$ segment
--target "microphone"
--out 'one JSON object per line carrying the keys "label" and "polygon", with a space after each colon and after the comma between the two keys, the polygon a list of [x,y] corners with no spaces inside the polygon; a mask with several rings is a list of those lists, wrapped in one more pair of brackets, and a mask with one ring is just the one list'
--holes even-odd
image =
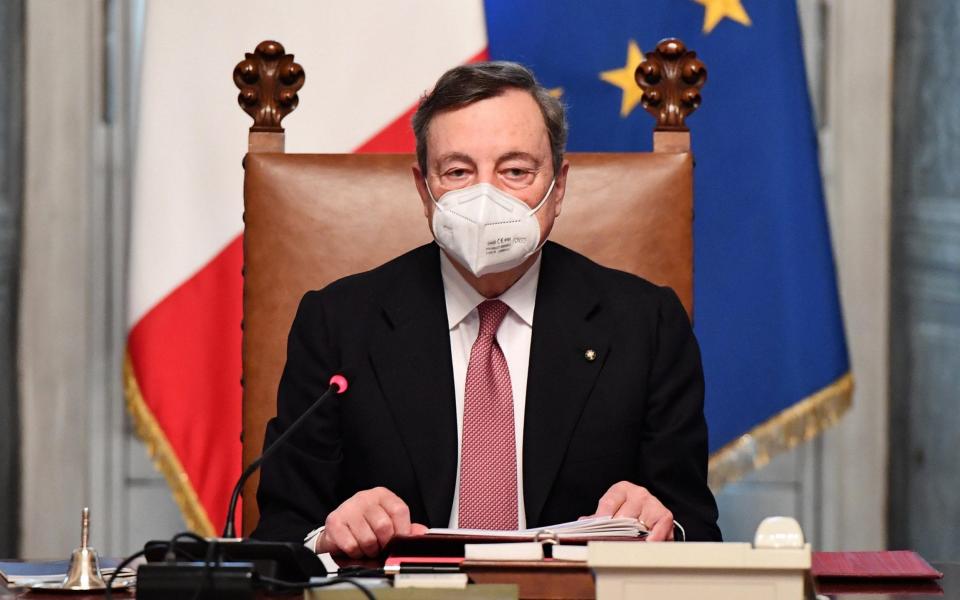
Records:
{"label": "microphone", "polygon": [[[190,533],[180,533],[168,541],[148,541],[141,552],[131,556],[128,560],[142,554],[148,561],[137,569],[137,598],[143,600],[165,600],[174,597],[213,598],[253,598],[255,585],[266,584],[267,589],[286,589],[293,582],[305,583],[313,576],[326,576],[326,569],[313,552],[300,543],[254,541],[236,538],[234,515],[242,487],[253,472],[303,424],[307,417],[318,409],[333,394],[341,394],[347,390],[348,382],[342,374],[331,376],[327,390],[245,469],[233,489],[222,537],[218,539],[204,539]],[[191,562],[179,561],[180,556],[188,558]]]}
{"label": "microphone", "polygon": [[236,538],[235,523],[235,510],[243,486],[247,480],[272,453],[278,448],[300,427],[307,417],[317,410],[331,395],[344,393],[348,388],[348,380],[341,374],[335,374],[330,378],[327,390],[305,411],[255,460],[243,471],[232,492],[222,536],[222,538]]}

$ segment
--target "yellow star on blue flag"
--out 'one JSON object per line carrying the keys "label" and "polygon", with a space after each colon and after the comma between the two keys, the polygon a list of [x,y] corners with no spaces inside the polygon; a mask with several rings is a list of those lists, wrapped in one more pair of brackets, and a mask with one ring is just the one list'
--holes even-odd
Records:
{"label": "yellow star on blue flag", "polygon": [[599,74],[601,79],[621,89],[623,93],[621,103],[620,116],[626,118],[640,102],[643,94],[642,90],[635,81],[635,71],[643,60],[643,56],[639,47],[633,39],[628,41],[626,64],[621,68],[605,71]]}
{"label": "yellow star on blue flag", "polygon": [[740,0],[694,0],[698,3],[704,6],[705,10],[703,26],[703,32],[709,34],[723,18],[728,18],[747,27],[751,25],[751,19],[742,5]]}

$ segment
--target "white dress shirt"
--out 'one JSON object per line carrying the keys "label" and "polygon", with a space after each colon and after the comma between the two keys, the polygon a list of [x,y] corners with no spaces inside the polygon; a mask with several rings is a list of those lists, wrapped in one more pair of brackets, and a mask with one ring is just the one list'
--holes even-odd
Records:
{"label": "white dress shirt", "polygon": [[[534,311],[542,255],[538,255],[534,263],[521,278],[498,298],[510,308],[495,336],[508,365],[513,397],[517,469],[518,529],[526,529],[523,489],[523,458],[522,446],[529,359]],[[455,529],[458,525],[460,474],[460,459],[462,439],[465,385],[471,349],[479,334],[479,315],[476,307],[487,299],[477,292],[457,271],[445,253],[440,251],[441,269],[449,331],[454,382],[457,429],[457,466],[454,493],[448,526]],[[324,527],[320,526],[306,535],[304,545],[313,550]]]}
{"label": "white dress shirt", "polygon": [[[539,254],[534,263],[521,278],[498,298],[510,308],[495,336],[508,365],[513,397],[517,469],[518,529],[526,529],[523,490],[523,474],[522,447],[526,394],[533,319],[541,259]],[[445,253],[441,252],[441,273],[443,281],[450,337],[457,417],[458,463],[449,527],[456,528],[458,524],[460,477],[460,461],[466,376],[471,350],[479,334],[479,316],[476,307],[487,299],[477,292],[456,270]]]}

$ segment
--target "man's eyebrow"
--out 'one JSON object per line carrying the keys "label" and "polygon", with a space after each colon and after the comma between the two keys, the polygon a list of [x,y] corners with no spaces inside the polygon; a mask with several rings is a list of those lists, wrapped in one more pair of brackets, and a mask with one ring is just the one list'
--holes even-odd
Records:
{"label": "man's eyebrow", "polygon": [[458,161],[473,164],[475,161],[467,154],[459,152],[450,152],[437,157],[434,164],[438,166],[452,161]]}
{"label": "man's eyebrow", "polygon": [[511,151],[500,156],[497,162],[502,163],[511,160],[517,160],[515,159],[526,160],[532,162],[538,166],[542,163],[537,157],[527,152],[519,151]]}

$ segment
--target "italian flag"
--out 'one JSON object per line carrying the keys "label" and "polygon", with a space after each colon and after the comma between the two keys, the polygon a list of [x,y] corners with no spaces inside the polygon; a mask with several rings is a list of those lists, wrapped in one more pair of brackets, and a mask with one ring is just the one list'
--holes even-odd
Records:
{"label": "italian flag", "polygon": [[147,4],[142,61],[130,245],[127,349],[124,371],[126,400],[136,431],[146,444],[157,468],[165,477],[190,529],[205,535],[215,535],[223,527],[230,492],[241,470],[241,371],[243,159],[250,120],[237,105],[232,68],[263,39],[280,41],[307,71],[298,109],[285,120],[287,152],[413,152],[414,146],[409,121],[418,100],[444,71],[455,65],[487,58],[483,10],[481,0],[459,1],[380,2],[369,0],[346,2],[219,0],[154,0]]}

